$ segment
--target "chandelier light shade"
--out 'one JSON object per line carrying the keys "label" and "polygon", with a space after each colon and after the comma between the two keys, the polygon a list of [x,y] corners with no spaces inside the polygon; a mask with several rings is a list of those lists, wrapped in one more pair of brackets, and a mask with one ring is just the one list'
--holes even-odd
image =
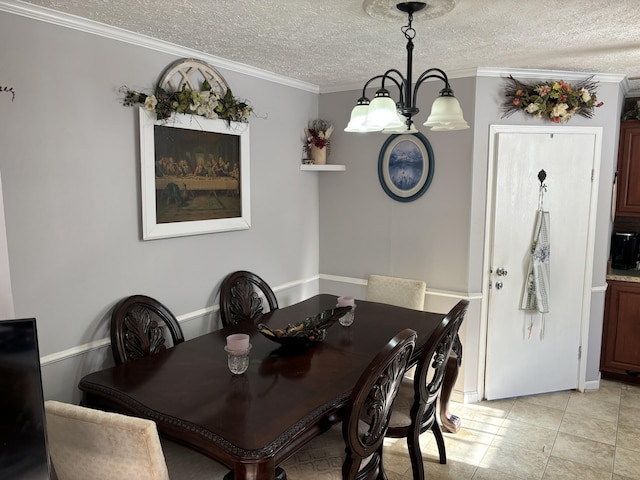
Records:
{"label": "chandelier light shade", "polygon": [[[361,97],[352,111],[349,123],[344,130],[348,132],[378,132],[398,134],[403,133],[417,133],[412,117],[420,113],[417,104],[417,93],[423,82],[429,79],[439,79],[445,84],[432,106],[430,115],[424,125],[434,131],[457,130],[469,128],[459,103],[454,95],[445,72],[437,68],[430,68],[419,75],[414,87],[412,82],[413,54],[415,31],[412,26],[413,14],[427,6],[425,2],[401,2],[395,7],[408,15],[408,25],[401,27],[407,41],[407,69],[406,78],[398,69],[389,69],[383,74],[372,77],[365,83]],[[378,79],[382,82],[373,100],[366,97],[366,89]],[[399,101],[395,103],[385,85],[386,81],[396,85],[400,93]]]}

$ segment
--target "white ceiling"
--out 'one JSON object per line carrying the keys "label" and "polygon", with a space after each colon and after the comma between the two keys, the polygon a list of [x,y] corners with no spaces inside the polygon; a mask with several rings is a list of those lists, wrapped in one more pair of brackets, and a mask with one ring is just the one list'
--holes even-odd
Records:
{"label": "white ceiling", "polygon": [[[28,4],[37,5],[145,35],[316,85],[323,91],[337,90],[346,85],[362,84],[365,80],[390,68],[406,72],[405,39],[399,28],[406,24],[406,17],[373,18],[363,10],[363,0],[26,0]],[[436,9],[448,3],[455,6],[450,12],[432,19],[416,14],[413,25],[416,31],[414,58],[414,77],[427,68],[438,67],[455,76],[455,72],[477,67],[524,68],[618,74],[628,75],[632,90],[640,86],[634,79],[640,77],[640,11],[638,0],[426,0]],[[370,0],[378,5],[388,3],[394,13],[394,0]]]}

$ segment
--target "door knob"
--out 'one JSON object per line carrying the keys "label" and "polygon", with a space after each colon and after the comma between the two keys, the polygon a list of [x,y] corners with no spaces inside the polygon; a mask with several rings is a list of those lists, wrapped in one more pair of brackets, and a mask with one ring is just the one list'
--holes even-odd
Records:
{"label": "door knob", "polygon": [[500,267],[499,266],[496,270],[496,275],[501,276],[507,276],[508,272],[504,268]]}
{"label": "door knob", "polygon": [[495,288],[498,290],[502,289],[503,285],[503,282],[501,281],[497,281],[495,284]]}

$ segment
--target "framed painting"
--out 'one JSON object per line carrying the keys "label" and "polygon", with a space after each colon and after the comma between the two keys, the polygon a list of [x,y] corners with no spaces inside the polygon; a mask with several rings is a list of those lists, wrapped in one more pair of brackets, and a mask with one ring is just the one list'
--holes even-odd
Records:
{"label": "framed painting", "polygon": [[393,199],[402,202],[414,201],[426,192],[432,180],[434,173],[434,156],[432,148],[427,138],[422,134],[418,132],[413,134],[404,134],[392,135],[386,140],[381,149],[378,162],[378,174],[380,183],[384,191]]}
{"label": "framed painting", "polygon": [[249,156],[249,125],[245,123],[213,120],[200,116],[177,114],[166,120],[156,120],[154,114],[140,107],[142,222],[143,240],[248,229],[250,225]]}

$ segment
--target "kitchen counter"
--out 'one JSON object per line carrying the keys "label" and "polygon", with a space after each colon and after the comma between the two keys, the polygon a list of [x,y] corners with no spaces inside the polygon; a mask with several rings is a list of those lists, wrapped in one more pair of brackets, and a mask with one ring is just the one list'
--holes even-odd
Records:
{"label": "kitchen counter", "polygon": [[633,269],[625,270],[615,269],[611,269],[609,274],[607,274],[606,279],[609,280],[622,281],[635,282],[640,283],[640,270]]}

